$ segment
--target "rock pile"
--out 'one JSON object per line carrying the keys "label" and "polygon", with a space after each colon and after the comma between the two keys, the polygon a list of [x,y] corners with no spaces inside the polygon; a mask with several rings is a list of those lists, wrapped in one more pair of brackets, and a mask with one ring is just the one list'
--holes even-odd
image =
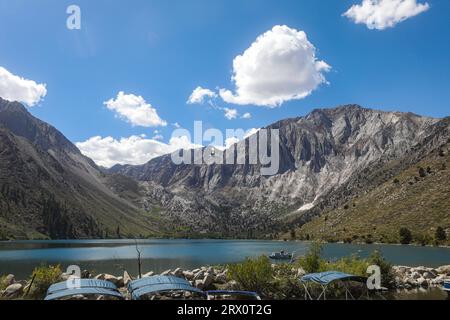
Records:
{"label": "rock pile", "polygon": [[400,289],[427,288],[432,287],[439,286],[443,285],[444,281],[450,280],[450,265],[444,266],[434,269],[435,268],[419,267],[395,266],[394,265],[393,269],[395,276],[396,286]]}

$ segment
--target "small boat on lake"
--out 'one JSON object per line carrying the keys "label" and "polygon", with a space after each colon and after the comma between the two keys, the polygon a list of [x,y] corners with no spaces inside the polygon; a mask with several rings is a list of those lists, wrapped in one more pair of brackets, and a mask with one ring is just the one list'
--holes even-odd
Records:
{"label": "small boat on lake", "polygon": [[292,253],[288,253],[282,250],[283,251],[277,252],[275,252],[270,255],[269,258],[275,260],[292,260],[293,256],[293,254]]}

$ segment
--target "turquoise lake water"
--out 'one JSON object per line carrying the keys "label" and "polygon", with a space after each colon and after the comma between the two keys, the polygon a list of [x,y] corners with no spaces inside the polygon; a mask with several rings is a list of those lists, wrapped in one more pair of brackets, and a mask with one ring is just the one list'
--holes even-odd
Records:
{"label": "turquoise lake water", "polygon": [[[115,274],[120,275],[124,269],[135,275],[137,269],[135,240],[81,240],[77,241],[28,241],[0,242],[0,274],[9,273],[14,273],[17,278],[28,278],[35,266],[42,264],[61,264],[64,268],[70,265],[78,265],[82,269],[98,272]],[[208,265],[223,264],[239,262],[248,257],[255,257],[282,250],[293,252],[297,255],[303,255],[308,249],[310,244],[305,242],[252,241],[231,240],[142,240],[138,242],[139,249],[142,253],[144,272],[153,271],[158,272],[179,267],[188,269]],[[380,250],[387,260],[397,265],[437,267],[450,264],[450,248],[444,248],[379,245],[326,244],[324,251],[325,259],[332,260],[355,254],[365,258],[375,250]]]}

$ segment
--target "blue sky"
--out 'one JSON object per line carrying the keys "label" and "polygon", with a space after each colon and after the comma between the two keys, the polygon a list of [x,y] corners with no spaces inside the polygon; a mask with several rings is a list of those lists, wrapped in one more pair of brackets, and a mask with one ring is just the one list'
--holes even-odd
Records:
{"label": "blue sky", "polygon": [[[194,0],[72,1],[50,0],[29,1],[23,0],[0,0],[0,65],[15,75],[46,84],[47,94],[39,104],[29,109],[33,114],[55,126],[74,142],[84,141],[94,136],[120,138],[144,134],[151,137],[157,129],[167,143],[175,122],[191,130],[195,120],[202,120],[205,127],[226,128],[259,128],[281,119],[303,115],[318,107],[329,107],[350,103],[386,110],[409,111],[428,116],[441,117],[449,115],[450,86],[450,0],[427,0],[429,10],[385,30],[372,30],[341,15],[353,5],[358,4],[363,0],[325,0],[321,1],[291,0]],[[284,25],[296,30],[305,32],[310,42],[316,49],[316,57],[332,67],[325,75],[328,84],[322,84],[304,99],[287,101],[277,108],[229,104],[219,98],[215,100],[216,109],[205,105],[185,103],[197,86],[211,89],[224,88],[234,91],[236,86],[231,80],[234,58],[247,50],[257,37],[277,25]],[[150,128],[135,126],[119,118],[105,106],[104,102],[116,97],[120,91],[143,97],[167,123],[166,127]],[[82,14],[82,30],[67,30],[66,25],[66,8],[72,4],[80,6]],[[236,109],[240,115],[251,112],[252,118],[227,120],[224,116],[223,108]]]}

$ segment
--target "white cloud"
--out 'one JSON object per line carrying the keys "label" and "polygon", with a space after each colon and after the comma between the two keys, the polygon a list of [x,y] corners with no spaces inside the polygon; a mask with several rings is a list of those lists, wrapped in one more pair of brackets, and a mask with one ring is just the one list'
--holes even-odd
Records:
{"label": "white cloud", "polygon": [[383,30],[387,28],[393,27],[397,24],[403,21],[427,11],[430,7],[428,3],[417,3],[417,0],[363,0],[360,5],[354,5],[346,12],[343,15],[352,20],[357,24],[365,24],[370,29],[374,29]]}
{"label": "white cloud", "polygon": [[131,94],[126,94],[123,92],[119,92],[116,99],[111,99],[103,103],[108,107],[108,109],[116,112],[118,116],[126,120],[134,126],[151,127],[166,126],[168,123],[160,118],[155,108],[152,107],[151,104],[147,103],[142,96],[138,96]]}
{"label": "white cloud", "polygon": [[236,109],[224,108],[225,116],[228,120],[232,120],[237,118],[238,114],[238,113]]}
{"label": "white cloud", "polygon": [[164,140],[164,137],[162,135],[158,134],[157,134],[151,139],[155,140],[159,140],[160,141]]}
{"label": "white cloud", "polygon": [[245,113],[244,115],[243,113],[242,119],[251,119],[252,117],[253,116],[249,113]]}
{"label": "white cloud", "polygon": [[206,89],[199,86],[192,93],[187,102],[189,104],[202,104],[205,102],[205,98],[207,98],[212,99],[217,98],[217,94],[211,90],[210,89]]}
{"label": "white cloud", "polygon": [[[122,138],[118,140],[111,137],[107,137],[95,136],[83,142],[76,143],[76,145],[84,155],[95,161],[98,165],[109,168],[117,164],[141,165],[146,163],[152,159],[164,155],[169,154],[182,149],[187,150],[200,148],[203,146],[192,143],[189,137],[185,135],[172,137],[168,143],[161,142],[155,137],[151,139],[147,139],[145,134],[137,136],[133,136],[126,138]],[[225,140],[225,146],[216,146],[217,149],[222,150],[231,146],[236,143],[257,133],[260,129],[253,128],[248,130],[238,137],[230,137]]]}
{"label": "white cloud", "polygon": [[97,136],[91,138],[84,142],[80,142],[76,144],[83,154],[94,160],[97,164],[108,168],[118,164],[123,164],[139,165],[144,164],[157,157],[174,152],[181,149],[189,149],[198,148],[199,146],[192,144],[186,136],[172,138],[168,144],[152,139],[146,139],[145,136],[132,136],[128,138],[121,138],[119,141],[111,137],[104,137]]}
{"label": "white cloud", "polygon": [[10,101],[18,101],[26,104],[31,107],[37,104],[45,97],[47,93],[46,84],[39,84],[32,80],[25,79],[11,73],[3,67],[0,67],[0,97]]}
{"label": "white cloud", "polygon": [[236,86],[236,92],[220,89],[220,95],[225,102],[241,105],[251,104],[261,106],[276,107],[287,101],[302,99],[310,95],[320,85],[327,82],[323,74],[332,68],[326,63],[316,58],[316,48],[308,40],[306,33],[284,26],[277,25],[271,30],[258,37],[256,41],[242,54],[235,58],[233,64],[233,75],[232,79]]}

